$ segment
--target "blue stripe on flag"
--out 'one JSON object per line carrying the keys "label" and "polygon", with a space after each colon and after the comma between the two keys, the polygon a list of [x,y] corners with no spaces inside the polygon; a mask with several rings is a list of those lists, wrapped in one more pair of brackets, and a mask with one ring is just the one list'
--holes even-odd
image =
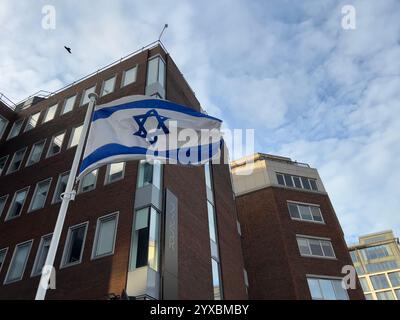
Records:
{"label": "blue stripe on flag", "polygon": [[154,108],[174,111],[187,114],[191,116],[197,117],[201,117],[211,119],[222,123],[222,120],[196,111],[187,107],[167,101],[163,100],[153,99],[145,99],[118,105],[101,109],[94,112],[92,120],[93,122],[99,119],[104,119],[109,117],[115,112],[122,110],[130,109],[143,108]]}
{"label": "blue stripe on flag", "polygon": [[206,145],[201,145],[193,147],[184,147],[173,150],[159,151],[155,151],[142,147],[129,147],[119,144],[108,144],[100,147],[94,151],[83,160],[80,167],[80,173],[90,166],[106,158],[118,155],[137,155],[141,156],[150,155],[154,155],[154,157],[159,157],[163,159],[167,159],[176,160],[179,164],[179,154],[185,153],[184,160],[191,157],[191,154],[197,155],[196,160],[184,164],[197,164],[211,158],[222,148],[223,140],[221,139],[220,141]]}

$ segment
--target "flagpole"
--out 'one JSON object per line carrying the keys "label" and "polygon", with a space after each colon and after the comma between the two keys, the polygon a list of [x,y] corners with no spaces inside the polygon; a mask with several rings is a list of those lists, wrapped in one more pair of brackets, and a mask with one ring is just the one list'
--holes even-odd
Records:
{"label": "flagpole", "polygon": [[89,94],[90,101],[86,113],[81,135],[77,147],[65,191],[62,196],[62,200],[57,219],[46,260],[41,275],[41,277],[36,294],[35,300],[44,300],[47,292],[48,285],[53,269],[54,262],[58,247],[63,227],[68,207],[70,201],[75,199],[76,191],[73,190],[79,165],[83,150],[83,148],[88,131],[95,103],[98,96],[94,93]]}

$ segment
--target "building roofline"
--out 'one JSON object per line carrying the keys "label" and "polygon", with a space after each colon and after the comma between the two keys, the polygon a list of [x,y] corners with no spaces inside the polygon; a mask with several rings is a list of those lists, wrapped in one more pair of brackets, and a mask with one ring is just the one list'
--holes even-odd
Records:
{"label": "building roofline", "polygon": [[232,169],[235,168],[239,167],[244,166],[250,162],[248,161],[251,160],[250,163],[253,162],[261,160],[268,160],[282,162],[290,164],[308,168],[311,168],[310,164],[294,161],[291,158],[282,156],[269,154],[265,153],[260,153],[258,152],[251,155],[245,156],[239,159],[235,160],[230,163]]}

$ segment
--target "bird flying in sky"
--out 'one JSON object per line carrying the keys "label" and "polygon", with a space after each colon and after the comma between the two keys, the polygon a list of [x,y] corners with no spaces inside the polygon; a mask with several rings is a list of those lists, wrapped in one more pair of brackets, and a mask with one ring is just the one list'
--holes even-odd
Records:
{"label": "bird flying in sky", "polygon": [[66,46],[64,46],[65,49],[71,54],[72,54],[71,50],[72,49]]}

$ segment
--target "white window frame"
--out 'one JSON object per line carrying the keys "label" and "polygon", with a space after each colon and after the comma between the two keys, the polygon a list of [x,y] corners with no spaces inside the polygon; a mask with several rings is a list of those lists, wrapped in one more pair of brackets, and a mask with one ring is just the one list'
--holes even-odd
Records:
{"label": "white window frame", "polygon": [[[45,115],[42,121],[42,124],[49,122],[55,119],[57,113],[58,105],[59,103],[57,102],[46,109]],[[53,118],[52,118],[48,120],[46,120],[47,116],[51,108],[55,108],[54,114]]]}
{"label": "white window frame", "polygon": [[59,185],[61,181],[62,176],[71,174],[70,173],[70,171],[66,171],[64,172],[59,174],[56,186],[54,190],[51,204],[55,204],[60,202],[62,201],[61,197],[60,199],[56,199],[57,192],[59,187]]}
{"label": "white window frame", "polygon": [[1,140],[2,139],[5,132],[8,126],[9,122],[9,120],[4,117],[1,115],[0,114],[0,119],[4,120],[5,127],[4,125],[3,129],[0,130],[0,142]]}
{"label": "white window frame", "polygon": [[75,126],[72,128],[71,132],[67,146],[67,150],[68,149],[78,146],[77,145],[71,146],[72,141],[73,139],[74,133],[77,128],[82,127],[83,130],[83,122],[82,124]]}
{"label": "white window frame", "polygon": [[[30,151],[26,162],[25,167],[28,167],[40,162],[41,158],[42,158],[43,152],[45,149],[47,138],[45,138],[33,144]],[[39,160],[37,162],[30,164],[29,163],[30,159],[31,159],[34,147],[34,146],[39,144],[41,143],[44,142],[43,148],[40,154]]]}
{"label": "white window frame", "polygon": [[[306,280],[308,289],[311,297],[312,297],[312,294],[310,288],[309,288],[307,279],[310,278],[318,280],[330,280],[343,281],[343,279],[339,277],[330,276],[320,275],[310,274],[306,274]],[[342,289],[346,292],[347,300],[350,300],[348,293],[346,289]],[[326,300],[324,299],[314,299],[317,300]],[[321,287],[320,288],[322,294],[322,290]],[[335,294],[336,296],[336,291]],[[318,285],[320,286],[320,284]]]}
{"label": "white window frame", "polygon": [[0,208],[0,218],[5,210],[6,205],[9,197],[9,194],[5,194],[5,195],[0,196],[0,200],[1,199],[5,198],[4,207],[2,208]]}
{"label": "white window frame", "polygon": [[[76,102],[77,95],[75,94],[73,95],[72,95],[64,99],[63,105],[61,111],[60,115],[63,115],[73,111],[75,106]],[[65,111],[65,107],[68,100],[72,98],[74,98],[74,103],[73,101],[72,109],[66,112]]]}
{"label": "white window frame", "polygon": [[[333,260],[337,260],[337,259],[333,246],[332,242],[330,238],[317,237],[305,235],[296,234],[296,241],[298,248],[300,256],[304,257],[319,258]],[[308,240],[315,240],[320,242],[320,244],[321,250],[324,255],[323,256],[315,255],[312,254],[311,248],[310,244]],[[310,254],[301,254],[300,249],[297,240],[300,238],[306,240],[307,240],[308,247],[310,252]],[[333,257],[329,256],[325,256],[325,254],[323,250],[321,241],[325,241],[329,242],[333,253]]]}
{"label": "white window frame", "polygon": [[[148,74],[149,68],[148,66],[150,61],[155,59],[159,59],[157,65],[157,79],[155,83],[159,83],[163,89],[164,88],[166,87],[166,79],[167,69],[167,65],[163,57],[158,53],[148,58],[147,63],[147,68],[146,73],[147,71],[146,80],[146,86],[148,86],[152,84],[151,82],[149,85],[148,80]],[[164,64],[165,68],[164,73],[164,78],[162,82],[160,80],[160,59]]]}
{"label": "white window frame", "polygon": [[[61,153],[64,145],[66,133],[66,131],[62,131],[55,134],[51,137],[50,143],[47,149],[46,155],[46,159],[57,155]],[[54,141],[55,137],[62,134],[64,134],[63,140],[60,147],[60,151],[56,153],[49,155],[50,149]]]}
{"label": "white window frame", "polygon": [[5,170],[7,167],[7,163],[9,156],[10,155],[5,155],[7,156],[2,156],[0,159],[6,158],[4,159],[6,159],[5,161],[4,168],[1,170],[0,175],[0,176],[4,173],[2,172],[7,172],[7,170]]}
{"label": "white window frame", "polygon": [[[68,228],[68,232],[64,247],[61,261],[60,268],[61,269],[77,265],[81,263],[82,263],[86,239],[89,223],[89,221],[85,221],[87,222],[80,223],[72,226]],[[85,227],[84,239],[83,237],[83,239],[81,252],[79,261],[76,261],[72,263],[66,263],[66,256],[70,248],[71,233],[73,229],[76,229],[83,226]]]}
{"label": "white window frame", "polygon": [[[116,82],[117,74],[114,74],[114,75],[104,80],[103,80],[100,93],[100,97],[103,97],[110,94],[114,92],[116,87]],[[104,93],[105,83],[113,78],[114,81],[112,91],[108,92],[109,93]]]}
{"label": "white window frame", "polygon": [[[9,140],[16,137],[21,133],[24,123],[24,120],[26,119],[18,119],[16,120],[15,120],[10,130],[6,139],[7,140]],[[17,122],[22,122],[21,126],[19,130],[18,134],[12,137],[11,138],[11,134]]]}
{"label": "white window frame", "polygon": [[4,259],[2,264],[0,266],[0,273],[4,265],[4,263],[7,257],[9,247],[5,247],[5,248],[0,249],[0,253],[4,252],[5,251],[4,255]]}
{"label": "white window frame", "polygon": [[[9,221],[17,218],[21,216],[24,207],[29,193],[30,187],[31,186],[28,186],[15,191],[11,202],[7,211],[7,214],[5,218],[5,221]],[[25,190],[27,191],[26,194],[24,201],[21,207],[21,211],[19,215],[13,217],[9,217],[10,213],[10,211],[15,200],[17,193],[23,191]]]}
{"label": "white window frame", "polygon": [[42,253],[43,249],[43,246],[45,238],[51,237],[52,240],[53,233],[50,233],[42,236],[39,244],[34,262],[31,273],[31,277],[33,277],[41,275],[41,270],[39,273],[37,270],[36,271],[39,258]]}
{"label": "white window frame", "polygon": [[[51,185],[52,181],[52,177],[45,179],[40,181],[36,183],[34,191],[31,198],[30,204],[28,209],[28,213],[31,213],[44,208],[46,204],[47,199],[50,192]],[[43,207],[35,209],[32,209],[33,202],[35,198],[37,190],[38,190],[38,185],[43,182],[46,182],[49,181],[49,185],[46,196],[45,198]]]}
{"label": "white window frame", "polygon": [[[316,204],[301,202],[297,201],[287,200],[287,204],[289,215],[289,217],[293,220],[305,222],[315,223],[322,224],[326,224],[323,216],[322,213],[320,205]],[[314,220],[314,218],[312,214],[311,208],[310,207],[310,211],[312,218],[312,220],[303,219],[301,218],[300,209],[298,208],[300,218],[293,218],[290,213],[289,204],[300,205],[311,207],[318,207],[319,209],[322,220],[323,221],[318,221]]]}
{"label": "white window frame", "polygon": [[[24,132],[30,131],[31,130],[35,128],[39,125],[39,121],[41,113],[41,111],[39,111],[34,113],[29,116],[27,121],[25,125]],[[28,125],[30,122],[30,121],[34,115],[38,115],[37,114],[39,115],[36,123],[35,126],[29,129],[28,130]]]}
{"label": "white window frame", "polygon": [[[104,257],[113,255],[115,251],[115,247],[118,229],[119,215],[119,211],[118,211],[99,217],[97,220],[95,235],[93,245],[92,247],[91,260],[99,259]],[[100,225],[102,221],[111,219],[111,218],[115,217],[115,225],[113,243],[113,248],[111,252],[99,255],[96,255],[96,253],[98,245],[98,241]]]}
{"label": "white window frame", "polygon": [[[8,168],[6,172],[6,175],[14,173],[19,171],[23,165],[23,161],[24,161],[27,149],[27,146],[16,151],[15,152],[8,166]],[[23,154],[20,166],[16,170],[12,171],[10,171],[11,165],[13,163],[16,153],[17,153],[23,150]]]}
{"label": "white window frame", "polygon": [[86,90],[87,91],[90,89],[94,88],[94,91],[92,92],[96,92],[97,84],[93,84],[95,85],[90,86],[83,90],[79,106],[84,106],[88,104],[90,102],[86,102],[84,105],[83,102],[86,94]]}
{"label": "white window frame", "polygon": [[[284,186],[288,188],[291,188],[299,190],[299,189],[312,192],[319,192],[318,188],[317,179],[304,176],[294,175],[290,173],[286,173],[275,171],[275,174],[283,176],[284,185],[279,184],[277,176],[276,175],[277,183],[280,186]],[[313,190],[310,184],[310,189],[305,188],[303,183],[302,178],[309,180],[314,180],[317,186],[317,190]],[[290,176],[291,182],[292,180],[293,187],[286,184],[286,181],[284,176],[285,174],[289,176]],[[294,177],[298,177],[300,181],[301,187],[301,188],[296,187],[294,180]]]}
{"label": "white window frame", "polygon": [[[99,168],[97,168],[89,172],[84,176],[82,178],[79,183],[78,194],[80,194],[88,192],[95,190],[97,186],[97,182],[99,174]],[[85,176],[91,173],[97,170],[97,173],[95,177],[95,180],[93,189],[87,190],[83,190],[83,183]]]}
{"label": "white window frame", "polygon": [[[134,83],[136,83],[137,79],[138,65],[137,63],[136,65],[130,68],[124,70],[122,75],[121,84],[121,88],[125,87]],[[127,84],[125,84],[125,81],[126,73],[129,71],[134,69],[136,69],[135,76],[135,77],[134,81]]]}
{"label": "white window frame", "polygon": [[124,179],[125,175],[126,163],[125,161],[117,162],[118,163],[123,163],[124,165],[123,164],[122,176],[119,178],[115,180],[111,181],[109,180],[110,176],[111,165],[114,163],[112,163],[107,165],[106,170],[105,178],[104,183],[104,185],[112,184],[113,183]]}
{"label": "white window frame", "polygon": [[[4,280],[3,284],[8,284],[20,281],[21,280],[22,280],[25,273],[27,263],[29,259],[30,254],[34,240],[35,239],[30,239],[32,240],[25,241],[21,243],[16,244],[10,263],[8,267],[7,273]],[[27,244],[28,243],[30,244],[29,247],[28,253],[25,260],[23,270],[20,278],[19,279],[15,279],[10,281],[8,278],[10,271],[12,265],[17,251],[17,248],[23,245]]]}

